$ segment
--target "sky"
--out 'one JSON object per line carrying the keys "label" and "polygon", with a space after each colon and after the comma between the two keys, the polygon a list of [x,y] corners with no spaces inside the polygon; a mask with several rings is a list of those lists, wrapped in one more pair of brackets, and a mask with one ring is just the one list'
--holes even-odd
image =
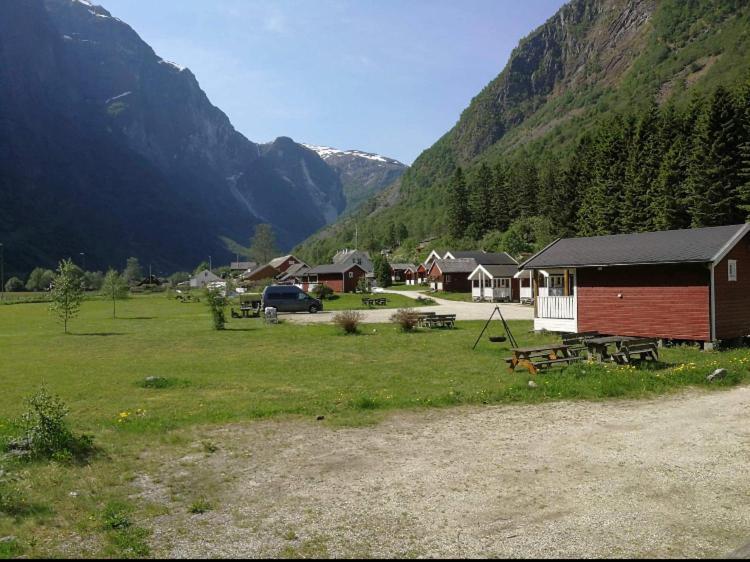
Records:
{"label": "sky", "polygon": [[132,26],[161,58],[189,67],[212,102],[226,113],[237,130],[255,142],[269,142],[279,136],[288,136],[299,142],[378,153],[409,164],[449,130],[475,95],[502,70],[517,42],[553,15],[564,2],[558,0],[92,0]]}

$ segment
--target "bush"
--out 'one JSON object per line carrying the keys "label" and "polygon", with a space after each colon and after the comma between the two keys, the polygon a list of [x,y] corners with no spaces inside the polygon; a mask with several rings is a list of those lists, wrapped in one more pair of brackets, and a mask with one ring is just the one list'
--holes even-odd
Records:
{"label": "bush", "polygon": [[214,328],[217,330],[224,330],[226,321],[225,314],[226,298],[221,294],[220,290],[214,289],[207,289],[206,292],[207,303],[211,312]]}
{"label": "bush", "polygon": [[24,287],[23,281],[17,277],[12,277],[5,283],[5,291],[10,292],[18,292],[23,291]]}
{"label": "bush", "polygon": [[314,287],[315,288],[311,291],[314,296],[320,300],[327,299],[334,295],[334,291],[330,287],[324,284],[319,284]]}
{"label": "bush", "polygon": [[360,312],[354,311],[343,311],[338,313],[333,317],[332,322],[342,328],[346,334],[353,334],[358,332],[359,324],[362,320],[363,316]]}
{"label": "bush", "polygon": [[16,424],[23,430],[20,436],[10,441],[7,448],[21,457],[50,459],[60,461],[67,461],[77,458],[81,458],[93,451],[93,441],[91,436],[85,435],[75,436],[68,426],[66,420],[69,410],[59,397],[52,395],[43,387],[27,401],[29,409]]}
{"label": "bush", "polygon": [[410,308],[401,308],[390,317],[391,321],[398,324],[403,332],[411,332],[415,330],[418,324],[418,313],[414,310]]}

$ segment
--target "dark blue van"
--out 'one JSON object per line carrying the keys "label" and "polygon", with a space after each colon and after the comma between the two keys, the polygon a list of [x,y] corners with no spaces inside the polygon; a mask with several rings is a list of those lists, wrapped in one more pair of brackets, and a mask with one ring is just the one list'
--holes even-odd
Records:
{"label": "dark blue van", "polygon": [[267,306],[276,308],[278,312],[303,312],[316,313],[324,308],[321,301],[310,296],[299,288],[293,285],[273,285],[265,288],[262,294],[262,306],[264,310]]}

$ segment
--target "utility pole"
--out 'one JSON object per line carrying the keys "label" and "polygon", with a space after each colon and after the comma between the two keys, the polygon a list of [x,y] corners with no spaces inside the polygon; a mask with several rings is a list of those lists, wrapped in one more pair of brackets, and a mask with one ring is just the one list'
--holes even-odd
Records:
{"label": "utility pole", "polygon": [[85,262],[85,254],[84,252],[80,252],[80,256],[82,257],[82,269],[84,273],[86,271]]}
{"label": "utility pole", "polygon": [[212,271],[212,259],[210,255],[208,256],[209,258],[209,271]]}
{"label": "utility pole", "polygon": [[359,225],[355,224],[355,249],[358,249],[358,226]]}

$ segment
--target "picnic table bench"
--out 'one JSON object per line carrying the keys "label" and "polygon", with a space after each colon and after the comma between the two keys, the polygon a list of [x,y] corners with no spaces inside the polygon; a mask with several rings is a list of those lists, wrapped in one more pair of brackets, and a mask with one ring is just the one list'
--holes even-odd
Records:
{"label": "picnic table bench", "polygon": [[[643,359],[648,358],[654,360],[658,360],[658,343],[656,339],[627,336],[604,336],[602,337],[589,338],[585,342],[588,352],[588,357],[599,362],[612,361],[619,363],[629,363],[636,359]],[[615,345],[615,350],[610,353],[609,346]]]}
{"label": "picnic table bench", "polygon": [[570,346],[563,344],[553,343],[549,344],[531,347],[517,348],[511,348],[512,355],[505,359],[509,369],[512,373],[517,366],[525,367],[532,374],[536,374],[540,368],[548,367],[556,365],[565,365],[582,360],[581,356],[570,353]]}
{"label": "picnic table bench", "polygon": [[426,326],[426,320],[429,318],[436,316],[436,312],[418,312],[416,313],[417,321],[417,325],[421,327]]}
{"label": "picnic table bench", "polygon": [[376,305],[383,306],[387,304],[388,299],[384,297],[377,297],[373,298],[364,297],[361,299],[363,305],[370,307]]}
{"label": "picnic table bench", "polygon": [[431,316],[426,316],[422,321],[423,325],[430,328],[442,327],[445,328],[454,328],[455,326],[456,314],[441,314],[431,313]]}
{"label": "picnic table bench", "polygon": [[588,332],[570,333],[562,335],[562,343],[569,346],[570,355],[581,355],[587,351],[586,342],[592,338],[601,337],[600,333],[593,331]]}

